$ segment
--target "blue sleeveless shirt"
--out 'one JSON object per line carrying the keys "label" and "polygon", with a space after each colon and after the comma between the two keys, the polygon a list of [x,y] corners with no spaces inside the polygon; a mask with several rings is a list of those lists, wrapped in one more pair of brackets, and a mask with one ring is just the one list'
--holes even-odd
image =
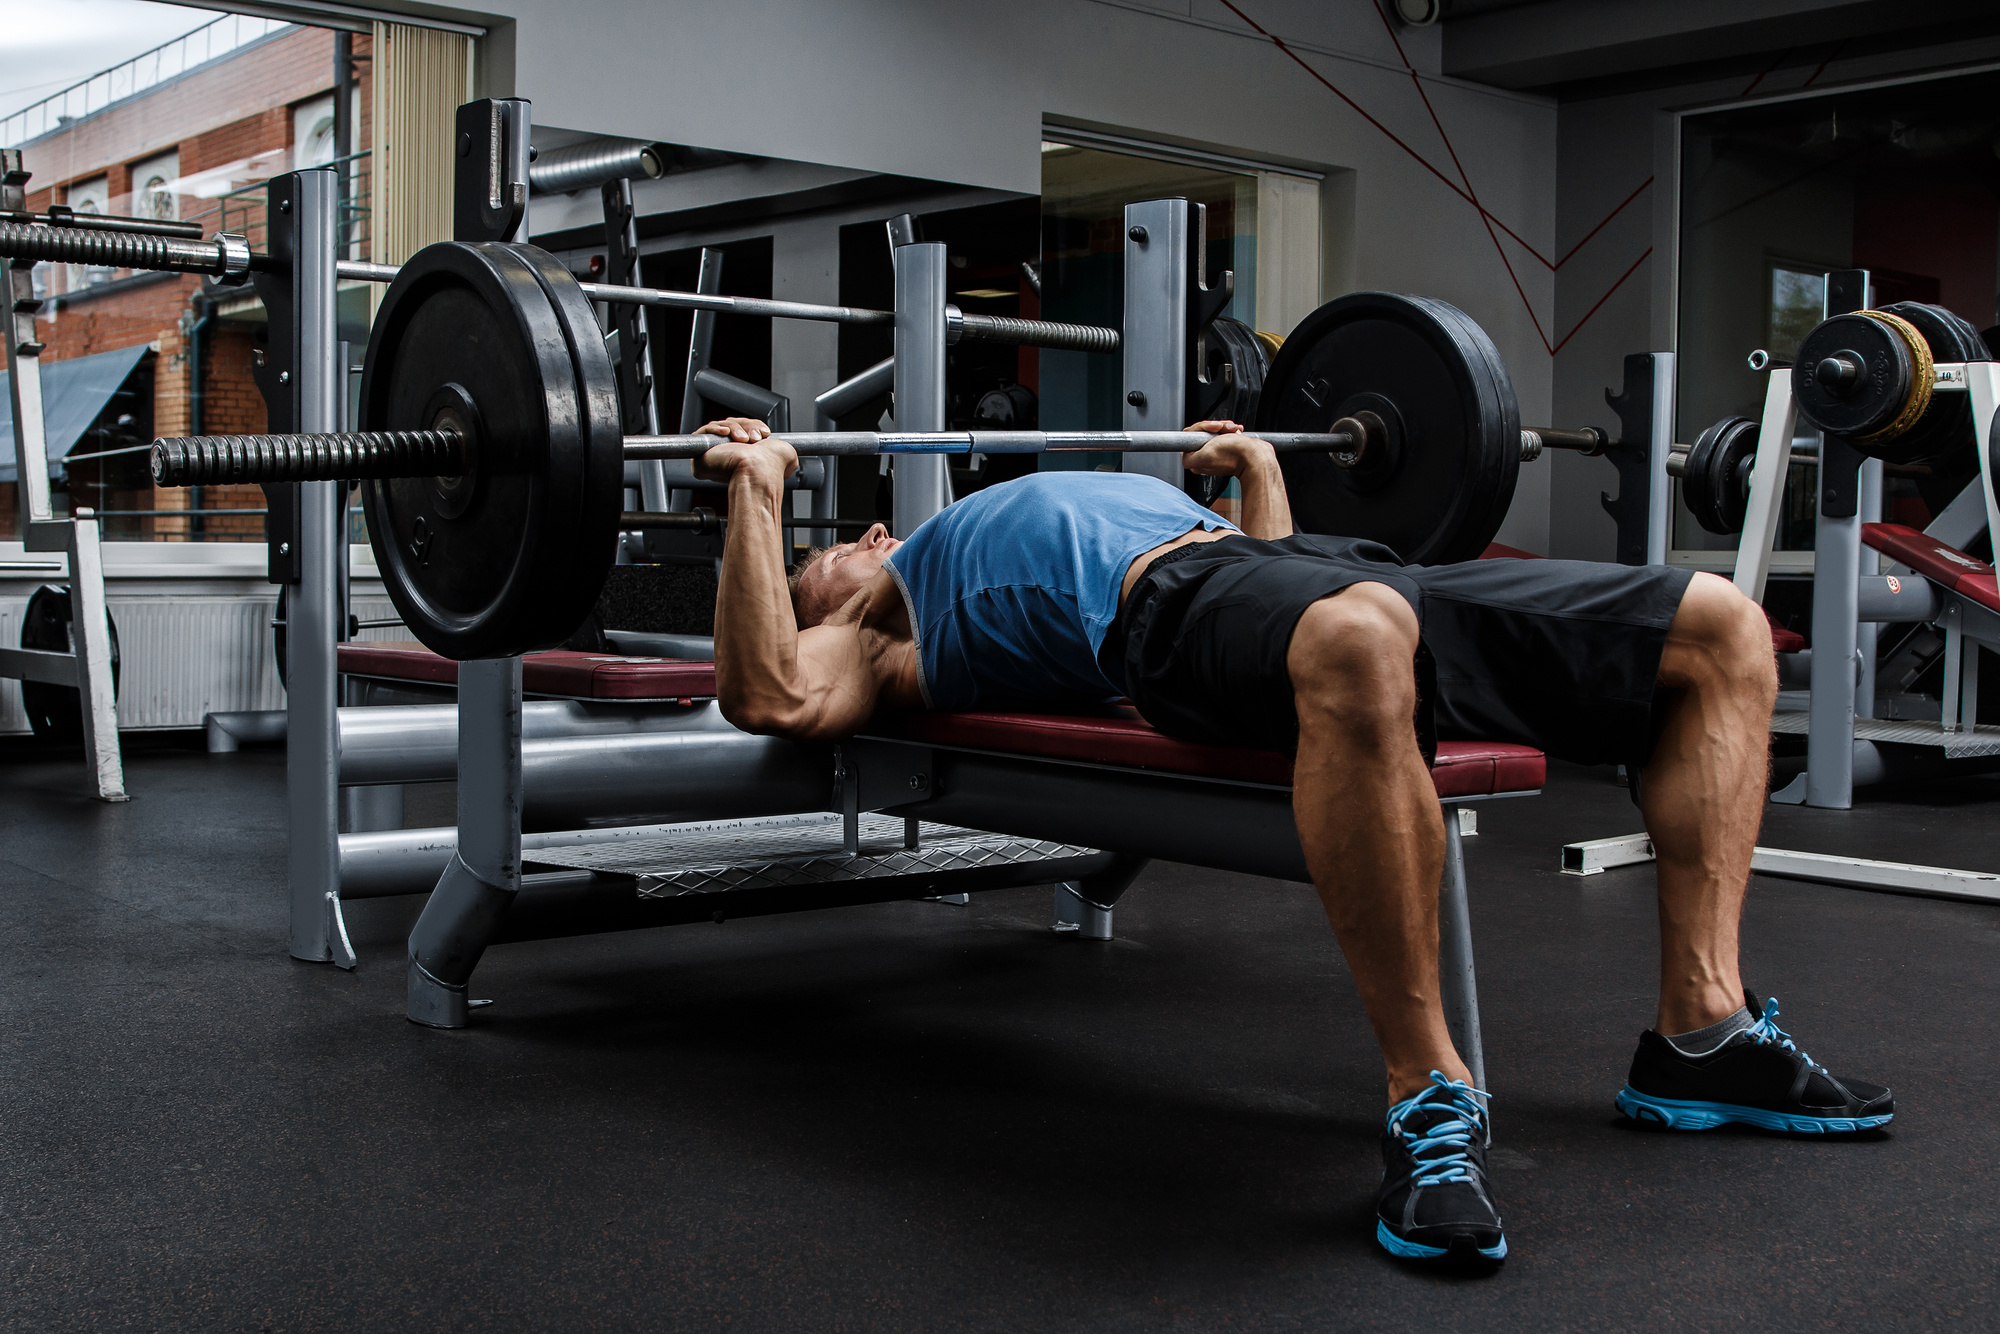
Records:
{"label": "blue sleeveless shirt", "polygon": [[918,528],[889,558],[886,567],[901,589],[910,614],[924,701],[933,709],[959,710],[1010,702],[1095,702],[1123,694],[1124,682],[1108,678],[1097,656],[1117,614],[1120,585],[1133,558],[1193,530],[1235,529],[1172,485],[1147,475],[1088,471],[1040,472],[987,488],[947,507]]}

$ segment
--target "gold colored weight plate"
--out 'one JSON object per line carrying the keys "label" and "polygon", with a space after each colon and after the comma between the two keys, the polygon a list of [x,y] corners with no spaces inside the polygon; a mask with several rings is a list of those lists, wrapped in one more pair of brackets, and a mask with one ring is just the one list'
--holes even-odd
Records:
{"label": "gold colored weight plate", "polygon": [[1929,343],[1915,325],[1897,315],[1878,310],[1865,310],[1857,313],[1894,330],[1908,346],[1914,367],[1910,393],[1897,416],[1875,433],[1855,438],[1858,445],[1878,444],[1892,440],[1913,429],[1931,404],[1934,376],[1934,363]]}

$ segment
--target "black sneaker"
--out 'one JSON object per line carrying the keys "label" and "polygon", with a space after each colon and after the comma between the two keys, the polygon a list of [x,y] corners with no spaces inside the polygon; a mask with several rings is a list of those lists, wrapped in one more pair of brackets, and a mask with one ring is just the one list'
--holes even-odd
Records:
{"label": "black sneaker", "polygon": [[1433,1070],[1431,1087],[1389,1109],[1383,1141],[1384,1173],[1378,1196],[1377,1241],[1392,1254],[1409,1259],[1503,1260],[1508,1252],[1499,1215],[1488,1185],[1485,1163],[1488,1134],[1483,1092]]}
{"label": "black sneaker", "polygon": [[[1773,1130],[1809,1133],[1851,1132],[1884,1126],[1893,1119],[1894,1107],[1890,1090],[1873,1084],[1834,1076],[1797,1047],[1777,1025],[1778,1003],[1773,997],[1754,1026],[1736,1034],[1711,1053],[1687,1057],[1653,1030],[1642,1033],[1625,1088],[1617,1095],[1616,1108],[1630,1118],[1668,1128],[1696,1130],[1737,1122]],[[1745,994],[1750,1010],[1759,1009],[1755,996]]]}

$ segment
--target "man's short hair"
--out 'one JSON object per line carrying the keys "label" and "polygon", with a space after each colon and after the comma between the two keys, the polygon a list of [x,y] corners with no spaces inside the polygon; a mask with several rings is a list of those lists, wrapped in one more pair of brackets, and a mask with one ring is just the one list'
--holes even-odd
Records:
{"label": "man's short hair", "polygon": [[794,565],[788,576],[788,588],[798,628],[805,629],[819,624],[834,609],[807,605],[820,600],[803,596],[805,575],[832,549],[826,546],[817,546],[809,549]]}

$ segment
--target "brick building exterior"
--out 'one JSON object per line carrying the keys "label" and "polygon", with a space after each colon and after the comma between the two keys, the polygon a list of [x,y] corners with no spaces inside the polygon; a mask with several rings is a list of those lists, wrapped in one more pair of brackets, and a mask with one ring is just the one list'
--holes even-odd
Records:
{"label": "brick building exterior", "polygon": [[[336,34],[326,29],[290,26],[21,145],[30,173],[28,207],[38,211],[86,196],[104,213],[145,215],[151,202],[134,171],[171,160],[177,184],[170,216],[200,222],[208,235],[223,230],[247,232],[254,248],[264,243],[260,181],[329,155],[299,142],[301,113],[334,92]],[[100,273],[88,284],[79,269],[43,265],[37,283],[46,298],[39,319],[48,362],[143,345],[151,347],[151,404],[140,404],[126,433],[135,436],[185,434],[195,427],[195,339],[201,339],[199,429],[209,433],[250,433],[266,429],[265,404],[251,377],[252,349],[262,340],[264,313],[251,288],[204,293],[204,279],[193,275]],[[107,521],[107,536],[127,540],[262,539],[261,515],[219,515],[202,521],[177,516],[193,504],[209,510],[262,508],[264,497],[257,487],[212,487],[199,494],[151,487],[140,454],[71,467],[75,503],[113,510],[158,511],[163,517]],[[350,37],[357,81],[351,95],[354,150],[371,143],[371,41],[364,33]],[[15,507],[7,496],[1,535],[11,535]],[[365,159],[356,170],[355,198],[366,192]],[[71,452],[87,453],[107,442],[85,438]]]}

